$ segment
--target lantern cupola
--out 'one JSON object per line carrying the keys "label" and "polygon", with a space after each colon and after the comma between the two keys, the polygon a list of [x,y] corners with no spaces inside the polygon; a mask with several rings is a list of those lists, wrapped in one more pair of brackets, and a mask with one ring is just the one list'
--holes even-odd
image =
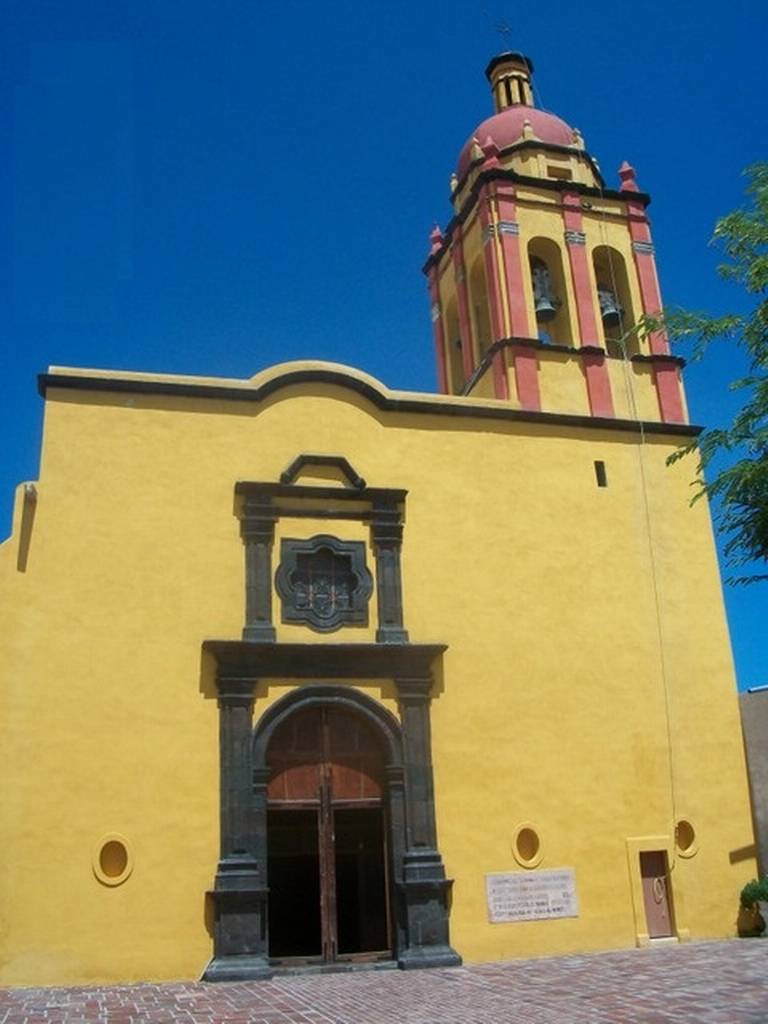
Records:
{"label": "lantern cupola", "polygon": [[467,187],[472,185],[479,167],[484,143],[490,138],[498,149],[502,165],[535,176],[577,181],[591,185],[601,185],[602,181],[597,165],[587,153],[581,133],[558,116],[535,106],[532,86],[533,64],[528,56],[515,52],[506,52],[491,60],[486,70],[492,93],[496,112],[478,125],[461,150],[457,167],[457,187],[454,191],[455,200],[461,201]]}
{"label": "lantern cupola", "polygon": [[513,52],[505,52],[491,60],[486,69],[486,75],[491,85],[497,112],[500,112],[510,106],[519,104],[533,107],[533,97],[531,79],[533,65],[530,59],[521,53]]}

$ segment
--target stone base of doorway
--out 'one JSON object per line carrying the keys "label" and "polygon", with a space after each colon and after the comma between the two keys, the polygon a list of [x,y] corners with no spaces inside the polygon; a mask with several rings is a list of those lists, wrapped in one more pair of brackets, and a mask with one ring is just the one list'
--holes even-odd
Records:
{"label": "stone base of doorway", "polygon": [[462,959],[449,945],[439,946],[416,947],[409,949],[398,958],[397,965],[400,969],[405,970],[431,968],[457,967],[462,965]]}
{"label": "stone base of doorway", "polygon": [[274,968],[262,957],[248,955],[214,958],[209,964],[201,978],[205,982],[219,982],[261,980],[266,980],[274,976]]}
{"label": "stone base of doorway", "polygon": [[649,948],[659,944],[661,945],[689,943],[693,940],[689,929],[685,928],[679,928],[676,935],[652,938],[646,933],[636,933],[636,946],[639,948]]}
{"label": "stone base of doorway", "polygon": [[311,975],[333,973],[347,973],[367,971],[373,971],[394,970],[398,968],[397,962],[393,960],[383,960],[379,961],[346,962],[293,965],[274,965],[273,969],[276,976],[297,975]]}

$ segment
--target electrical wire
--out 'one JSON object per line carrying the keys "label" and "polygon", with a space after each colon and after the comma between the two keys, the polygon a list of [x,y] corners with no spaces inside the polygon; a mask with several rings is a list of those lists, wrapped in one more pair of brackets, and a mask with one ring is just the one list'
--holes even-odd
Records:
{"label": "electrical wire", "polygon": [[601,204],[599,223],[601,239],[606,251],[611,285],[619,312],[619,343],[627,403],[631,418],[637,422],[640,440],[637,450],[645,526],[649,554],[651,583],[654,602],[660,670],[664,700],[671,812],[672,816],[672,854],[669,870],[674,870],[677,857],[676,831],[677,827],[677,806],[671,705],[668,668],[666,655],[659,578],[652,524],[645,461],[647,439],[643,421],[639,411],[631,375],[631,365],[627,347],[627,340],[635,328],[625,328],[624,312],[621,306],[611,246],[608,242],[606,227],[607,218],[603,185],[599,185]]}

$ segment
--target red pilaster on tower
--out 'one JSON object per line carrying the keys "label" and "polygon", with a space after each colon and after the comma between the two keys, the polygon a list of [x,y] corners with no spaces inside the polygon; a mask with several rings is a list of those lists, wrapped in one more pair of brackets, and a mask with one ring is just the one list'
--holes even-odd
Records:
{"label": "red pilaster on tower", "polygon": [[[655,318],[663,310],[649,222],[643,205],[627,196],[627,212],[634,260],[637,274],[644,314]],[[661,419],[666,422],[685,422],[679,371],[676,361],[659,359],[654,364],[654,372]],[[669,356],[670,351],[667,337],[663,329],[650,333],[649,346],[652,354],[660,357]],[[619,170],[622,192],[639,192],[634,168],[625,161]]]}
{"label": "red pilaster on tower", "polygon": [[[627,210],[634,260],[637,271],[644,314],[655,317],[660,313],[662,305],[649,224],[644,205],[627,197]],[[620,169],[621,191],[639,191],[636,180],[634,169],[625,161]],[[652,353],[669,354],[668,342],[664,331],[653,332],[649,340]]]}
{"label": "red pilaster on tower", "polygon": [[[600,339],[597,322],[594,289],[590,275],[580,198],[576,192],[565,192],[562,198],[566,245],[568,253],[575,297],[581,344],[582,348],[600,348]],[[591,415],[610,417],[615,415],[608,372],[604,353],[598,351],[583,354],[583,365],[586,379]]]}
{"label": "red pilaster on tower", "polygon": [[[524,272],[517,217],[514,188],[509,182],[499,182],[496,189],[496,200],[498,212],[497,228],[504,270],[503,281],[507,297],[511,334],[513,338],[530,338],[531,330],[525,293]],[[538,376],[538,360],[535,348],[529,345],[518,345],[510,346],[510,357],[513,363],[518,401],[523,409],[540,410],[541,404]]]}
{"label": "red pilaster on tower", "polygon": [[[491,342],[500,341],[505,333],[501,292],[501,284],[496,246],[496,220],[493,207],[494,201],[493,186],[483,186],[480,191],[479,204],[479,214],[482,233],[483,252],[492,337]],[[508,384],[503,353],[497,350],[492,358],[494,397],[504,399],[509,397]]]}
{"label": "red pilaster on tower", "polygon": [[[428,275],[428,284],[430,299],[431,316],[433,329],[438,377],[438,388],[441,393],[448,393],[448,386],[446,364],[446,354],[445,335],[436,268],[434,264],[430,268]],[[436,225],[430,234],[430,254],[433,255],[440,250],[443,244],[443,236],[440,228]]]}
{"label": "red pilaster on tower", "polygon": [[469,308],[469,304],[465,265],[463,255],[463,244],[460,225],[454,234],[452,257],[455,284],[460,335],[462,342],[462,360],[465,379],[469,380],[475,368],[475,359],[474,355],[475,345]]}

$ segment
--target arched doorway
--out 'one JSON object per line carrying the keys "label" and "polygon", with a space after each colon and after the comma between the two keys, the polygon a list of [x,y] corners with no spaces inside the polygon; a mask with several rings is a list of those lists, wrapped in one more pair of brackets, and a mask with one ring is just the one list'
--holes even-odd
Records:
{"label": "arched doorway", "polygon": [[267,870],[269,890],[269,957],[274,963],[300,959],[327,963],[348,960],[390,959],[393,954],[393,933],[390,909],[390,868],[385,773],[387,754],[382,737],[366,717],[347,706],[325,702],[295,709],[277,724],[266,746],[267,786]]}
{"label": "arched doorway", "polygon": [[[271,976],[276,966],[267,926],[273,894],[269,874],[268,783],[275,772],[268,761],[273,738],[295,713],[321,708],[345,711],[366,727],[383,772],[383,798],[357,794],[345,809],[356,812],[366,809],[360,801],[371,799],[371,809],[380,809],[387,855],[385,903],[391,948],[344,954],[336,950],[336,959],[390,959],[403,969],[456,966],[462,961],[449,942],[448,904],[452,882],[446,875],[437,843],[431,756],[429,708],[433,678],[428,667],[445,648],[440,645],[398,644],[276,644],[209,640],[207,649],[216,656],[220,721],[221,849],[212,896],[214,903],[214,957],[205,972],[205,980],[246,980]],[[400,718],[359,689],[338,683],[301,683],[271,705],[252,726],[253,696],[256,679],[307,678],[323,672],[338,679],[392,679],[397,690]],[[307,852],[319,862],[319,830],[320,794],[315,790],[306,809],[298,801],[281,809],[276,798],[272,810],[314,811],[318,840]],[[317,954],[296,954],[301,959],[311,958],[322,965],[323,949]],[[318,758],[303,762],[311,768]]]}

